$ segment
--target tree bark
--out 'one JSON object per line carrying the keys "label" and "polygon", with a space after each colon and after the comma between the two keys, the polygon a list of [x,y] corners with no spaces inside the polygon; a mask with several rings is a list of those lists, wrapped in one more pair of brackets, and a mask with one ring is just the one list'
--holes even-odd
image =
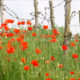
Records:
{"label": "tree bark", "polygon": [[79,26],[80,24],[80,10],[79,12]]}
{"label": "tree bark", "polygon": [[35,12],[35,28],[37,31],[38,27],[38,12],[39,14],[38,9],[38,1],[36,0],[34,0],[34,4]]}
{"label": "tree bark", "polygon": [[2,24],[4,21],[4,0],[0,0],[0,18]]}
{"label": "tree bark", "polygon": [[53,1],[51,0],[49,0],[50,11],[50,15],[51,25],[52,30],[54,27],[54,14],[53,5]]}
{"label": "tree bark", "polygon": [[[70,28],[70,23],[71,11],[71,0],[65,0],[65,25],[64,38],[64,45],[69,46],[69,42],[72,34],[71,35]],[[67,51],[63,52],[66,53],[66,52]]]}

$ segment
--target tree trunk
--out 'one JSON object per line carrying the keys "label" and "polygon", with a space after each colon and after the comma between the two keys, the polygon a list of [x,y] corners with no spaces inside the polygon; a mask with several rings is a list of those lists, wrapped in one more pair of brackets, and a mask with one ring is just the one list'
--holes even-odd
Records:
{"label": "tree trunk", "polygon": [[51,26],[52,30],[54,27],[54,16],[53,5],[53,1],[51,0],[49,2],[50,10],[50,14]]}
{"label": "tree trunk", "polygon": [[0,0],[0,18],[2,24],[4,21],[4,0]]}
{"label": "tree trunk", "polygon": [[80,24],[80,10],[79,12],[79,26]]}
{"label": "tree trunk", "polygon": [[37,31],[38,27],[38,1],[36,0],[34,0],[34,4],[35,12],[35,28]]}
{"label": "tree trunk", "polygon": [[[69,46],[69,42],[72,34],[71,35],[70,28],[70,23],[71,11],[71,0],[65,0],[65,25],[64,38],[64,45]],[[66,53],[66,52],[67,51],[63,52]]]}

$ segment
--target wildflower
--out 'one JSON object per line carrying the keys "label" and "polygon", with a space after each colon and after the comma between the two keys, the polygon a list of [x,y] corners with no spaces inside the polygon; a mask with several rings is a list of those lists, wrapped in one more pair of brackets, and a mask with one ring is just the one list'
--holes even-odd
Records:
{"label": "wildflower", "polygon": [[73,78],[72,78],[69,80],[77,80]]}
{"label": "wildflower", "polygon": [[14,47],[9,47],[7,50],[8,55],[9,54],[12,53],[16,52],[15,51]]}
{"label": "wildflower", "polygon": [[46,63],[50,63],[50,61],[48,60],[46,61],[44,62]]}
{"label": "wildflower", "polygon": [[71,46],[75,46],[76,44],[72,42],[71,45]]}
{"label": "wildflower", "polygon": [[60,63],[59,68],[62,68],[64,66],[61,64]]}
{"label": "wildflower", "polygon": [[62,45],[62,48],[64,51],[68,49],[69,48],[65,45]]}
{"label": "wildflower", "polygon": [[32,24],[28,19],[27,23],[28,25],[32,25]]}
{"label": "wildflower", "polygon": [[25,21],[21,21],[21,24],[24,25],[25,25]]}
{"label": "wildflower", "polygon": [[31,64],[35,67],[39,67],[38,61],[36,60],[32,60]]}
{"label": "wildflower", "polygon": [[46,80],[53,80],[50,78],[46,78]]}
{"label": "wildflower", "polygon": [[24,70],[26,71],[30,70],[30,67],[28,66],[24,66]]}
{"label": "wildflower", "polygon": [[75,38],[75,42],[78,42],[80,40],[76,39]]}
{"label": "wildflower", "polygon": [[46,76],[49,76],[49,73],[45,73]]}
{"label": "wildflower", "polygon": [[36,33],[32,33],[32,36],[36,36]]}
{"label": "wildflower", "polygon": [[28,30],[32,31],[33,30],[32,27],[28,27]]}
{"label": "wildflower", "polygon": [[44,25],[43,28],[43,29],[47,30],[45,29],[48,29],[48,25]]}
{"label": "wildflower", "polygon": [[36,52],[37,54],[41,54],[41,50],[37,48],[36,47]]}
{"label": "wildflower", "polygon": [[14,31],[16,34],[20,33],[20,30],[18,29],[14,29]]}
{"label": "wildflower", "polygon": [[78,56],[77,54],[73,54],[72,56],[75,60],[76,58],[77,60]]}
{"label": "wildflower", "polygon": [[74,71],[71,71],[70,73],[71,75],[74,74]]}
{"label": "wildflower", "polygon": [[25,58],[21,58],[21,62],[25,63],[26,61],[26,59]]}
{"label": "wildflower", "polygon": [[56,59],[52,56],[51,55],[51,60],[54,61]]}
{"label": "wildflower", "polygon": [[26,50],[28,47],[27,48],[28,43],[24,41],[21,41],[20,45],[21,43],[20,47],[22,51]]}

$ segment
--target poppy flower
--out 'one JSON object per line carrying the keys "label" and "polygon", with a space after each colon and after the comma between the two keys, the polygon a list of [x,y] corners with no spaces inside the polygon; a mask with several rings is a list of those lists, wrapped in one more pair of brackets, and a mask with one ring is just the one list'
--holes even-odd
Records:
{"label": "poppy flower", "polygon": [[45,63],[47,63],[47,64],[51,62],[48,60],[46,60]]}
{"label": "poppy flower", "polygon": [[38,61],[36,60],[32,60],[31,64],[35,67],[39,67]]}
{"label": "poppy flower", "polygon": [[21,58],[21,62],[25,63],[26,61],[26,59],[25,58]]}
{"label": "poppy flower", "polygon": [[23,38],[18,37],[18,38],[15,39],[19,42],[23,41]]}
{"label": "poppy flower", "polygon": [[68,49],[69,48],[65,45],[62,45],[62,48],[64,51]]}
{"label": "poppy flower", "polygon": [[53,80],[50,78],[46,78],[46,80]]}
{"label": "poppy flower", "polygon": [[35,38],[36,34],[37,33],[32,33],[32,37],[33,35]]}
{"label": "poppy flower", "polygon": [[80,78],[77,79],[80,80]]}
{"label": "poppy flower", "polygon": [[72,78],[69,80],[77,80],[73,78]]}
{"label": "poppy flower", "polygon": [[76,44],[72,42],[71,44],[70,42],[71,46],[75,46]]}
{"label": "poppy flower", "polygon": [[25,25],[25,21],[21,21],[21,24],[24,25]]}
{"label": "poppy flower", "polygon": [[71,75],[74,74],[74,71],[71,71],[70,73]]}
{"label": "poppy flower", "polygon": [[15,35],[12,33],[7,33],[6,36],[9,37],[13,37]]}
{"label": "poppy flower", "polygon": [[14,47],[9,47],[7,50],[8,55],[9,54],[12,53],[16,52],[15,51]]}
{"label": "poppy flower", "polygon": [[20,30],[18,29],[14,29],[14,31],[16,34],[20,33]]}
{"label": "poppy flower", "polygon": [[58,40],[55,39],[53,39],[49,41],[47,42],[56,42]]}
{"label": "poppy flower", "polygon": [[51,55],[51,60],[54,61],[56,59],[52,56]]}
{"label": "poppy flower", "polygon": [[20,47],[22,51],[26,50],[28,47],[27,48],[28,43],[24,41],[21,41],[20,44],[21,44]]}
{"label": "poppy flower", "polygon": [[75,38],[75,42],[78,42],[80,40],[76,39]]}
{"label": "poppy flower", "polygon": [[49,76],[49,73],[45,73],[45,76]]}
{"label": "poppy flower", "polygon": [[45,29],[48,29],[48,25],[44,25],[43,28],[43,29],[47,30]]}
{"label": "poppy flower", "polygon": [[21,25],[21,22],[17,22],[17,25]]}
{"label": "poppy flower", "polygon": [[30,70],[30,67],[28,66],[24,66],[24,70],[26,71]]}
{"label": "poppy flower", "polygon": [[36,52],[37,54],[41,54],[41,50],[37,48],[36,47]]}
{"label": "poppy flower", "polygon": [[60,63],[59,68],[62,68],[64,66],[61,64]]}
{"label": "poppy flower", "polygon": [[27,23],[28,25],[32,25],[31,21],[28,20]]}
{"label": "poppy flower", "polygon": [[32,27],[28,27],[28,30],[32,31],[33,30]]}
{"label": "poppy flower", "polygon": [[73,54],[72,56],[75,60],[76,58],[77,60],[78,56],[77,54]]}

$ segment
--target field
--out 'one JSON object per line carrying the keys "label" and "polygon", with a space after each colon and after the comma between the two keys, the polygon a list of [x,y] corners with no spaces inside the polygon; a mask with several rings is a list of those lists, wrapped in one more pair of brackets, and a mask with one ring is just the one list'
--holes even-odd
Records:
{"label": "field", "polygon": [[[0,80],[80,80],[80,46],[80,42],[78,39],[79,35],[75,35],[75,37],[70,40],[70,44],[69,47],[64,45],[63,46],[64,36],[63,28],[57,28],[52,30],[48,30],[48,26],[47,25],[43,26],[36,31],[34,27],[35,26],[32,26],[30,22],[27,22],[28,27],[26,27],[26,30],[22,30],[24,29],[21,27],[21,29],[9,29],[7,24],[6,23],[10,24],[13,22],[7,20],[5,24],[4,22],[1,27],[2,28],[4,28],[4,33],[1,33],[0,36]],[[18,27],[22,26],[26,23],[19,24],[18,22]],[[67,49],[67,54],[64,54],[64,50],[65,52]]]}

